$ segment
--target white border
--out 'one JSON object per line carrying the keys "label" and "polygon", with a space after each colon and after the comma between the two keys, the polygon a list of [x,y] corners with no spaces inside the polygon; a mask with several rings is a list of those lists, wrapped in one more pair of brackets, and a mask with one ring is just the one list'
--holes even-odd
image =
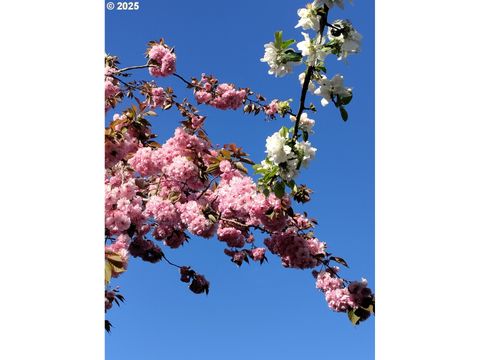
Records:
{"label": "white border", "polygon": [[376,284],[377,305],[376,330],[376,360],[433,359],[478,359],[478,331],[476,327],[480,320],[476,302],[480,294],[475,278],[479,273],[478,249],[479,233],[479,139],[478,90],[479,78],[477,49],[478,21],[478,3],[473,1],[454,2],[450,1],[378,1],[376,5]]}

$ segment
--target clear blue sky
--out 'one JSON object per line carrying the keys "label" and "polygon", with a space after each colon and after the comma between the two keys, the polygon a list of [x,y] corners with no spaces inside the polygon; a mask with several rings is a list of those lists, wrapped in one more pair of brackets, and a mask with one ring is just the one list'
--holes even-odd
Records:
{"label": "clear blue sky", "polygon": [[[127,301],[119,308],[115,306],[107,315],[114,326],[112,333],[106,335],[106,359],[124,360],[191,359],[253,359],[300,359],[305,358],[374,359],[374,318],[354,328],[346,316],[329,310],[321,293],[315,289],[314,280],[310,272],[281,267],[279,259],[270,254],[268,263],[236,266],[223,253],[224,246],[215,239],[194,238],[179,250],[165,249],[167,256],[177,263],[191,266],[211,282],[211,291],[208,296],[192,294],[179,279],[178,271],[164,263],[150,264],[134,259],[130,262],[129,270],[112,284],[119,285]],[[297,108],[300,89],[297,77],[303,67],[297,67],[292,75],[279,79],[267,75],[268,66],[258,60],[263,56],[263,44],[272,41],[275,30],[284,30],[284,38],[303,39],[299,29],[294,29],[298,19],[296,10],[305,5],[304,1],[247,0],[240,2],[213,0],[207,2],[142,0],[139,11],[106,11],[106,52],[119,56],[122,66],[143,64],[146,42],[164,37],[169,46],[176,46],[177,72],[187,78],[205,73],[215,75],[222,81],[249,87],[269,98],[294,99],[293,107]],[[347,65],[332,58],[327,62],[328,76],[343,73],[346,85],[354,89],[354,97],[348,108],[351,117],[345,124],[334,107],[321,108],[318,97],[310,97],[320,111],[312,117],[316,120],[315,133],[309,138],[318,150],[316,158],[297,182],[306,183],[314,190],[313,200],[302,208],[319,221],[316,235],[328,244],[331,252],[346,259],[352,269],[343,270],[345,277],[352,279],[367,278],[374,290],[374,2],[366,0],[346,5],[346,10],[333,9],[329,20],[348,18],[364,37],[362,51],[358,56],[351,56]],[[244,115],[241,111],[222,111],[200,106],[201,112],[207,116],[206,129],[213,142],[221,144],[234,142],[243,147],[257,163],[264,158],[265,138],[290,120],[265,122],[261,116]],[[153,119],[154,131],[162,142],[172,135],[179,119],[175,111],[168,111]],[[176,78],[157,79],[160,86],[173,86],[180,98],[193,96]],[[137,78],[150,79],[147,70],[136,70]],[[110,118],[114,112],[123,110],[122,106],[106,114]]]}

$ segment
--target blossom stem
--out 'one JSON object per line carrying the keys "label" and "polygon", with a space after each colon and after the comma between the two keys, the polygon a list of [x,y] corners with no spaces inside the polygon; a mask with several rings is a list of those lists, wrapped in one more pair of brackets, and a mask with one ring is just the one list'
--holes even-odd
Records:
{"label": "blossom stem", "polygon": [[300,101],[300,105],[296,118],[293,136],[293,140],[296,141],[298,137],[298,132],[300,120],[300,118],[302,114],[305,109],[305,102],[306,94],[308,90],[308,88],[314,68],[313,66],[308,66],[305,78],[302,89]]}
{"label": "blossom stem", "polygon": [[178,265],[173,263],[169,260],[168,259],[165,255],[164,253],[163,255],[163,259],[169,264],[175,267],[180,268],[182,267]]}
{"label": "blossom stem", "polygon": [[[305,100],[311,78],[314,70],[314,66],[308,66],[303,85],[300,100],[300,106],[296,118],[293,135],[293,139],[295,143],[298,138],[298,133],[300,121],[300,117],[305,109]],[[325,5],[322,12],[320,14],[320,24],[318,33],[320,36],[320,40],[322,39],[325,26],[326,26],[327,22],[328,11],[329,11],[328,7]]]}
{"label": "blossom stem", "polygon": [[137,69],[141,69],[146,68],[153,67],[156,65],[145,64],[143,65],[132,66],[120,69],[115,72],[120,73],[127,71]]}

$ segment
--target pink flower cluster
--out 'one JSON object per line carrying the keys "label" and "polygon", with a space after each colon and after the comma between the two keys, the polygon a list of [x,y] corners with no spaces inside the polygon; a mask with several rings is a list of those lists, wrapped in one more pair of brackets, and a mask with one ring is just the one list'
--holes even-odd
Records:
{"label": "pink flower cluster", "polygon": [[[199,166],[207,166],[217,152],[209,149],[209,144],[194,134],[190,134],[183,128],[177,128],[174,136],[158,148],[140,147],[127,163],[141,176],[152,177],[148,188],[151,195],[146,204],[143,216],[154,220],[153,236],[159,240],[164,240],[167,245],[176,247],[181,245],[185,239],[185,229],[197,236],[210,237],[216,232],[219,240],[227,243],[229,247],[242,248],[250,237],[249,226],[261,226],[270,231],[279,231],[285,227],[287,216],[284,209],[290,202],[286,199],[279,199],[273,194],[267,197],[259,192],[253,180],[232,166],[232,162],[225,160],[220,162],[218,175],[221,179],[215,189],[207,189],[209,179],[201,179]],[[257,258],[264,256],[258,249]],[[216,214],[213,218],[207,214]]]}
{"label": "pink flower cluster", "polygon": [[172,248],[177,248],[181,246],[186,239],[184,232],[185,227],[181,220],[180,213],[172,202],[155,195],[150,198],[147,203],[144,214],[146,217],[153,218],[156,223],[153,233],[154,237],[159,240],[163,240],[166,245]]}
{"label": "pink flower cluster", "polygon": [[205,180],[200,179],[198,165],[195,163],[203,162],[208,153],[207,149],[208,145],[205,141],[193,135],[189,134],[182,128],[177,128],[174,137],[170,138],[163,146],[157,149],[152,149],[148,147],[139,148],[137,152],[128,161],[132,168],[142,176],[161,175],[167,179],[176,183],[177,187],[187,187],[191,190],[199,190],[204,186]]}
{"label": "pink flower cluster", "polygon": [[303,269],[308,268],[313,268],[321,264],[321,257],[325,255],[326,244],[315,238],[310,238],[305,235],[297,233],[294,228],[289,228],[284,232],[273,233],[269,238],[265,239],[265,244],[271,252],[280,256],[282,260],[282,265],[286,267]]}
{"label": "pink flower cluster", "polygon": [[105,76],[104,82],[105,92],[105,112],[109,110],[115,103],[115,96],[120,93],[121,89],[118,85],[118,80],[111,76],[116,73],[117,69],[106,65],[104,70]]}
{"label": "pink flower cluster", "polygon": [[350,309],[355,307],[355,303],[354,303],[348,290],[348,288],[336,288],[338,289],[329,290],[325,292],[325,298],[330,309],[334,311],[341,312],[345,312]]}
{"label": "pink flower cluster", "polygon": [[241,106],[247,95],[247,91],[243,89],[238,90],[231,84],[224,83],[217,85],[218,80],[212,77],[208,77],[204,73],[201,80],[198,85],[200,89],[197,87],[195,90],[195,97],[198,103],[201,104],[205,103],[219,109],[224,110],[231,109],[235,110]]}
{"label": "pink flower cluster", "polygon": [[112,97],[116,95],[120,90],[120,88],[114,84],[111,80],[106,80],[105,83],[105,98],[107,99]]}
{"label": "pink flower cluster", "polygon": [[218,239],[227,243],[231,247],[243,247],[245,244],[245,235],[239,229],[232,227],[228,227],[228,225],[225,225],[225,222],[221,222],[223,226],[218,227],[217,233]]}
{"label": "pink flower cluster", "polygon": [[264,248],[255,248],[252,250],[252,254],[254,261],[263,261],[265,258],[265,253],[266,249]]}
{"label": "pink flower cluster", "polygon": [[[122,259],[122,265],[125,270],[127,268],[129,255],[128,248],[132,239],[126,234],[120,234],[115,240],[112,244],[105,246],[105,252],[112,252],[118,254]],[[119,274],[113,271],[112,272],[112,276],[116,278]]]}
{"label": "pink flower cluster", "polygon": [[327,271],[320,271],[316,276],[316,287],[320,290],[325,293],[325,298],[328,305],[333,311],[344,312],[357,307],[357,305],[354,298],[347,287],[346,288],[342,279],[334,275],[340,270],[336,267]]}
{"label": "pink flower cluster", "polygon": [[[243,247],[246,240],[248,227],[262,225],[267,229],[280,229],[284,227],[286,223],[286,218],[281,205],[281,200],[277,198],[273,195],[268,197],[259,192],[253,180],[236,169],[233,169],[229,161],[223,160],[219,165],[221,181],[215,191],[208,196],[209,201],[211,201],[215,210],[222,215],[217,232],[219,240],[224,241],[231,247]],[[269,212],[273,213],[269,217],[265,214]],[[242,223],[244,226],[237,225]]]}
{"label": "pink flower cluster", "polygon": [[128,172],[122,172],[105,179],[105,226],[110,236],[119,235],[127,231],[133,223],[137,229],[141,228],[145,220],[143,213],[143,199],[137,195],[138,188],[134,180]]}
{"label": "pink flower cluster", "polygon": [[148,56],[152,62],[156,66],[149,67],[149,71],[152,76],[159,77],[165,77],[175,72],[176,68],[176,55],[169,49],[165,45],[161,44],[155,44],[149,49]]}
{"label": "pink flower cluster", "polygon": [[[127,128],[127,131],[122,133],[122,138],[119,140],[105,139],[105,168],[109,168],[113,166],[118,162],[126,157],[128,154],[136,152],[140,145],[140,143],[138,140],[138,133],[132,128]],[[125,115],[121,115],[115,114],[113,117],[113,121],[120,121],[114,128],[115,131],[121,132],[123,127],[127,120],[126,121]]]}
{"label": "pink flower cluster", "polygon": [[156,108],[158,107],[163,108],[166,97],[165,90],[161,87],[153,87],[151,90],[151,106],[152,108]]}
{"label": "pink flower cluster", "polygon": [[[339,278],[335,276],[332,276],[331,272],[326,271],[322,271],[317,274],[316,285],[317,288],[324,292],[331,290],[333,290],[344,287],[343,286],[343,281]],[[335,268],[336,271],[338,271],[338,268]]]}
{"label": "pink flower cluster", "polygon": [[264,110],[266,114],[267,115],[273,118],[278,112],[278,100],[274,99],[276,100],[271,101],[270,104],[265,107]]}
{"label": "pink flower cluster", "polygon": [[180,216],[182,221],[187,227],[190,232],[195,235],[207,238],[212,236],[215,230],[214,224],[210,220],[206,218],[203,212],[203,208],[201,204],[195,200],[191,200],[184,204],[180,204],[176,207],[179,209],[181,215]]}
{"label": "pink flower cluster", "polygon": [[155,175],[160,173],[162,164],[161,157],[162,155],[160,150],[154,149],[150,147],[141,147],[135,152],[134,156],[130,158],[128,162],[132,168],[136,171],[142,176],[148,176]]}

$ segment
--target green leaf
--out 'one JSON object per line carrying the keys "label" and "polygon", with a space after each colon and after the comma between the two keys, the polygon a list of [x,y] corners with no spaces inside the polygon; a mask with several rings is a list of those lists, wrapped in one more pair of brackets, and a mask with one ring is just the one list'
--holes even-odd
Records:
{"label": "green leaf", "polygon": [[282,126],[279,132],[279,133],[282,137],[287,138],[288,136],[289,129],[287,127],[283,126]]}
{"label": "green leaf", "polygon": [[283,48],[282,47],[283,39],[282,41],[283,33],[282,31],[278,31],[276,32],[275,33],[275,40],[274,45],[279,49]]}
{"label": "green leaf", "polygon": [[304,141],[308,141],[309,136],[308,132],[304,131],[302,133],[303,139]]}
{"label": "green leaf", "polygon": [[242,162],[246,163],[250,165],[254,165],[255,163],[255,162],[248,158],[240,158],[239,160]]}
{"label": "green leaf", "polygon": [[282,57],[282,61],[283,63],[290,62],[298,62],[302,61],[303,58],[301,53],[298,53],[291,49],[289,49],[285,51]]}
{"label": "green leaf", "polygon": [[343,258],[337,257],[331,257],[330,260],[332,260],[340,264],[345,266],[345,267],[349,268],[348,264],[347,263]]}
{"label": "green leaf", "polygon": [[291,39],[284,41],[283,41],[281,46],[283,50],[284,49],[285,49],[292,44],[296,42],[294,41],[296,40]]}
{"label": "green leaf", "polygon": [[105,320],[105,330],[109,333],[110,333],[112,326],[111,322],[109,320]]}
{"label": "green leaf", "polygon": [[105,284],[108,284],[110,282],[112,274],[112,266],[107,260],[105,263]]}
{"label": "green leaf", "polygon": [[112,254],[107,254],[106,259],[112,266],[121,268],[122,266],[123,268],[123,260],[121,256],[115,253],[110,253]]}
{"label": "green leaf", "polygon": [[360,321],[360,318],[357,314],[356,316],[355,310],[352,309],[348,311],[348,317],[352,323],[354,325],[358,325]]}
{"label": "green leaf", "polygon": [[290,189],[294,189],[296,185],[294,180],[293,179],[291,180],[286,183],[287,185]]}
{"label": "green leaf", "polygon": [[236,168],[242,172],[246,174],[247,172],[248,174],[248,171],[246,167],[240,162],[236,162],[234,163]]}
{"label": "green leaf", "polygon": [[208,166],[206,170],[207,173],[211,173],[215,171],[219,168],[219,162],[215,163],[214,163]]}
{"label": "green leaf", "polygon": [[256,164],[252,166],[253,169],[255,173],[263,173],[265,172],[261,164]]}
{"label": "green leaf", "polygon": [[346,105],[350,103],[353,97],[353,94],[351,94],[348,96],[342,97],[341,100],[342,105]]}
{"label": "green leaf", "polygon": [[339,107],[341,115],[341,116],[343,120],[343,121],[347,121],[348,119],[348,113],[344,107],[342,106]]}
{"label": "green leaf", "polygon": [[112,272],[119,274],[125,272],[126,270],[123,266],[119,267],[116,267],[118,266],[112,264],[111,267]]}
{"label": "green leaf", "polygon": [[283,196],[285,193],[285,184],[283,181],[279,181],[277,182],[276,182],[273,188],[273,191],[275,195],[279,198],[283,197]]}

